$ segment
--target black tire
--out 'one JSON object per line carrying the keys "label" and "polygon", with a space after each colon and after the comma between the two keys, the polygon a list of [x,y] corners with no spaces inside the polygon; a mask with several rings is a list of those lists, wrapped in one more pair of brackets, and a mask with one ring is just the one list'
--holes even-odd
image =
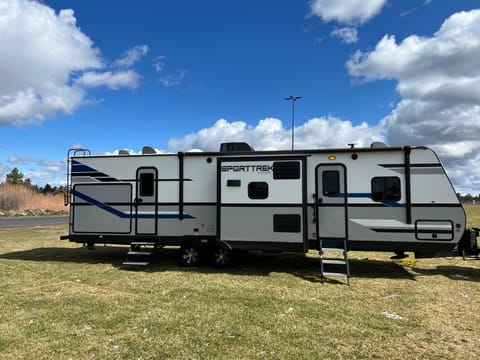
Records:
{"label": "black tire", "polygon": [[200,246],[193,244],[183,245],[180,249],[180,261],[181,265],[188,267],[198,266],[202,264],[204,255],[203,250]]}
{"label": "black tire", "polygon": [[210,256],[210,261],[213,266],[219,268],[225,268],[231,266],[233,262],[233,253],[231,250],[220,247],[215,247],[211,253]]}

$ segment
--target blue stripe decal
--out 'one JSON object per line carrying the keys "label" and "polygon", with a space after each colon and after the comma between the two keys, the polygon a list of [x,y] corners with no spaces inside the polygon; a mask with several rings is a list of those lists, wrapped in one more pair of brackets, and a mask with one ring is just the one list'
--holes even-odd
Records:
{"label": "blue stripe decal", "polygon": [[77,161],[73,160],[72,163],[72,173],[76,173],[81,172],[85,173],[86,172],[91,172],[95,173],[98,172],[98,171],[92,168]]}
{"label": "blue stripe decal", "polygon": [[[72,190],[72,194],[81,199],[114,215],[121,218],[127,219],[131,217],[130,214],[122,212],[95,199],[77,191]],[[164,214],[137,214],[136,218],[143,219],[179,219],[179,215],[170,213]],[[196,218],[189,214],[184,214],[183,217],[185,219],[193,219]]]}
{"label": "blue stripe decal", "polygon": [[348,197],[351,198],[370,198],[371,200],[371,193],[348,193]]}
{"label": "blue stripe decal", "polygon": [[73,189],[72,194],[87,202],[108,212],[121,218],[130,218],[130,214],[127,214],[118,210],[99,201],[95,199],[77,191]]}
{"label": "blue stripe decal", "polygon": [[391,201],[384,201],[386,202],[381,202],[385,205],[390,207],[394,207],[399,208],[399,207],[403,207],[405,206],[397,202]]}

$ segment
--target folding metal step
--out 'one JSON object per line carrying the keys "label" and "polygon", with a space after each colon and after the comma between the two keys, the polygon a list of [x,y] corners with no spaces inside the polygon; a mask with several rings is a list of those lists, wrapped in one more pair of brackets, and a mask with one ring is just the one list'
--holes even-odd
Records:
{"label": "folding metal step", "polygon": [[344,265],[346,264],[345,260],[335,259],[323,259],[323,263],[325,264],[329,264]]}
{"label": "folding metal step", "polygon": [[[321,239],[319,243],[320,264],[321,282],[325,281],[329,277],[341,277],[347,279],[347,285],[349,285],[350,272],[349,265],[348,254],[347,241],[345,238],[343,241],[343,247],[334,248],[330,247],[323,247],[323,242]],[[338,265],[344,268],[344,272],[332,271],[326,271],[325,267],[331,265]],[[342,252],[343,258],[329,257],[325,257],[325,253],[336,253]]]}
{"label": "folding metal step", "polygon": [[154,253],[152,252],[135,251],[129,251],[128,253],[127,251],[127,257],[128,255],[139,256],[150,256]]}
{"label": "folding metal step", "polygon": [[323,272],[324,277],[339,277],[348,278],[348,274],[344,273],[332,272]]}
{"label": "folding metal step", "polygon": [[323,247],[322,246],[321,251],[330,252],[343,252],[346,250],[343,248],[327,248]]}
{"label": "folding metal step", "polygon": [[[156,253],[159,247],[159,243],[148,241],[132,241],[130,244],[130,250],[127,252],[125,261],[123,263],[124,266],[146,266],[150,264],[150,260],[152,256]],[[144,247],[144,249],[141,248]]]}

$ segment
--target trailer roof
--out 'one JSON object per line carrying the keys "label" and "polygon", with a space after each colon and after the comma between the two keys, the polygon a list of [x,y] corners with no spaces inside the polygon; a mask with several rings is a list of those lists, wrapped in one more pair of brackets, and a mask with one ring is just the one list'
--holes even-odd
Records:
{"label": "trailer roof", "polygon": [[132,154],[127,154],[123,153],[116,155],[104,155],[100,154],[96,155],[76,155],[71,157],[130,157],[153,156],[178,156],[179,153],[185,156],[191,157],[212,156],[218,157],[222,156],[226,157],[233,156],[271,155],[306,155],[313,154],[336,153],[354,153],[377,152],[388,152],[403,151],[408,148],[413,149],[429,149],[424,146],[404,146],[390,147],[368,147],[336,148],[314,149],[280,150],[241,151],[229,152],[214,151],[206,152],[189,152],[167,153]]}

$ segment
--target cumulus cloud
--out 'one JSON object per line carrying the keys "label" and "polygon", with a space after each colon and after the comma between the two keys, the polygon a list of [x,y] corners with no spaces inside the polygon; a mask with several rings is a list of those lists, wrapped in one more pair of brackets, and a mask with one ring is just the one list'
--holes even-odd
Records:
{"label": "cumulus cloud", "polygon": [[106,86],[112,89],[123,87],[134,88],[138,83],[139,76],[134,70],[125,68],[134,64],[149,50],[145,45],[133,48],[118,60],[115,64],[124,68],[114,71],[107,69],[108,62],[104,60],[99,49],[95,47],[93,41],[78,28],[73,10],[61,10],[58,14],[51,8],[37,1],[25,0],[3,0],[0,4],[0,77],[0,125],[11,125],[38,124],[60,112],[70,114],[85,102],[86,93],[90,86]]}
{"label": "cumulus cloud", "polygon": [[354,43],[358,41],[358,38],[357,29],[352,27],[345,27],[343,28],[339,28],[335,29],[331,32],[331,36],[334,37],[341,39],[343,43],[350,44]]}
{"label": "cumulus cloud", "polygon": [[344,0],[340,1],[336,0],[312,0],[310,4],[311,15],[317,16],[326,22],[335,22],[339,24],[345,24],[349,26],[334,29],[330,34],[331,37],[340,39],[343,43],[348,44],[356,43],[358,39],[357,27],[362,25],[379,14],[388,0]]}
{"label": "cumulus cloud", "polygon": [[[212,127],[203,129],[195,133],[188,134],[181,138],[173,138],[168,143],[168,151],[187,151],[193,148],[209,151],[217,151],[222,142],[244,141],[250,144],[257,150],[278,150],[291,148],[291,129],[285,128],[279,119],[271,118],[262,119],[256,126],[251,126],[242,121],[230,122],[224,119],[218,120]],[[355,126],[351,122],[333,117],[313,118],[302,125],[295,128],[295,149],[341,148],[345,147],[350,143],[354,143],[360,146],[366,146],[375,141],[383,141],[382,126],[372,127],[365,123]]]}
{"label": "cumulus cloud", "polygon": [[[480,151],[480,143],[478,139],[480,132],[480,68],[477,63],[480,56],[480,9],[467,12],[459,12],[446,19],[438,31],[430,37],[410,36],[398,43],[393,35],[386,35],[380,40],[372,51],[366,52],[357,51],[347,62],[349,74],[364,81],[372,81],[382,79],[391,79],[397,81],[397,90],[402,99],[388,116],[383,119],[388,143],[395,144],[429,145],[437,149],[453,174],[465,174],[460,169],[467,169],[480,175],[476,168],[477,155]],[[465,184],[460,175],[456,175],[456,184]],[[469,183],[480,190],[480,183],[477,176],[476,184]]]}
{"label": "cumulus cloud", "polygon": [[335,0],[312,0],[310,4],[311,8],[311,13],[321,18],[326,22],[333,21],[345,24],[357,24],[361,25],[380,13],[381,9],[387,2],[387,0],[341,0],[343,1]]}

